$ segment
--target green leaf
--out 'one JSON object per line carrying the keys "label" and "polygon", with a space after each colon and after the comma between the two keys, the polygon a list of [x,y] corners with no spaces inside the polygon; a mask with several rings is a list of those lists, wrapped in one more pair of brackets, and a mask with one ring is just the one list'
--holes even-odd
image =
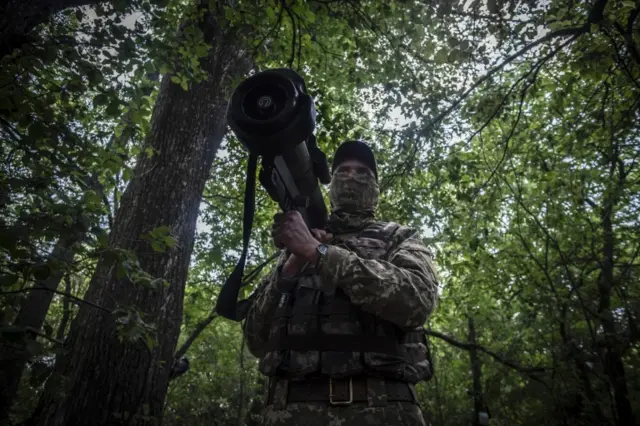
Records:
{"label": "green leaf", "polygon": [[144,238],[148,240],[154,251],[160,252],[164,252],[168,249],[172,248],[176,245],[176,241],[170,234],[170,228],[167,226],[161,226],[154,229],[147,234]]}
{"label": "green leaf", "polygon": [[122,170],[122,175],[123,179],[125,182],[130,181],[133,173],[131,169],[127,167]]}
{"label": "green leaf", "polygon": [[35,139],[39,139],[45,136],[47,132],[47,128],[43,123],[39,121],[35,121],[34,123],[30,125],[28,129],[28,133],[29,137]]}
{"label": "green leaf", "polygon": [[106,114],[111,117],[118,117],[120,114],[120,102],[117,100],[113,100],[108,106],[105,111]]}
{"label": "green leaf", "polygon": [[146,346],[150,351],[154,349],[158,344],[158,343],[157,339],[153,336],[149,334],[147,334],[145,338],[145,344]]}
{"label": "green leaf", "polygon": [[276,14],[273,7],[267,7],[265,11],[267,16],[270,19],[268,20],[272,20],[276,18]]}
{"label": "green leaf", "polygon": [[305,16],[308,22],[311,23],[315,23],[316,19],[316,15],[315,14],[311,9],[307,9]]}
{"label": "green leaf", "polygon": [[155,278],[150,281],[149,286],[155,290],[159,290],[163,287],[167,287],[169,283],[165,280],[161,278]]}
{"label": "green leaf", "polygon": [[5,287],[10,287],[14,285],[17,282],[19,277],[16,275],[8,274],[4,274],[6,275],[0,275],[0,288]]}
{"label": "green leaf", "polygon": [[95,106],[102,106],[107,104],[109,100],[109,96],[103,93],[100,93],[94,97],[93,102]]}
{"label": "green leaf", "polygon": [[435,63],[439,65],[446,63],[448,59],[449,53],[447,49],[439,49],[434,58]]}
{"label": "green leaf", "polygon": [[103,75],[100,71],[100,70],[93,68],[87,73],[88,80],[90,85],[96,85],[103,81]]}
{"label": "green leaf", "polygon": [[548,24],[548,28],[553,31],[569,27],[573,24],[572,23],[568,21],[556,21]]}
{"label": "green leaf", "polygon": [[169,226],[165,225],[154,228],[154,229],[148,233],[152,236],[156,238],[164,236],[168,234],[169,234],[170,230]]}
{"label": "green leaf", "polygon": [[107,233],[101,230],[103,232],[101,232],[97,235],[97,239],[99,247],[102,248],[107,248],[109,243],[109,237]]}
{"label": "green leaf", "polygon": [[170,236],[166,236],[165,238],[164,236],[163,243],[169,248],[173,248],[176,244],[176,240],[172,237]]}
{"label": "green leaf", "polygon": [[181,84],[181,78],[177,76],[176,77],[175,75],[171,77],[171,81],[176,84]]}

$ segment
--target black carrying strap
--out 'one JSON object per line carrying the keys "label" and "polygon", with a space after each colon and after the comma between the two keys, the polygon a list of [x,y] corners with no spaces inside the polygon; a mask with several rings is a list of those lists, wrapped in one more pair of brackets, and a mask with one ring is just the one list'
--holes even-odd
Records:
{"label": "black carrying strap", "polygon": [[308,351],[319,351],[324,352],[328,351],[345,352],[372,352],[398,356],[402,356],[400,348],[396,339],[380,336],[350,335],[336,335],[320,333],[308,335],[289,335],[283,336],[279,339],[271,339],[267,344],[266,351],[283,350]]}
{"label": "black carrying strap", "polygon": [[223,317],[236,321],[240,321],[245,318],[249,307],[248,300],[237,301],[240,289],[243,285],[243,275],[253,222],[255,210],[255,191],[257,160],[257,155],[250,153],[248,163],[244,202],[243,229],[243,248],[241,256],[234,270],[224,284],[217,299],[216,308],[216,312]]}

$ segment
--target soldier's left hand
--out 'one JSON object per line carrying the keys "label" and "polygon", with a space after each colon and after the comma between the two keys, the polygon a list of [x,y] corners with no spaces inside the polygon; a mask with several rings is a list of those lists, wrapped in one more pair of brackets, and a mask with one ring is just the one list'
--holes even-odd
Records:
{"label": "soldier's left hand", "polygon": [[298,211],[291,211],[283,213],[279,213],[275,215],[272,233],[276,245],[286,247],[290,252],[307,261],[312,261],[316,256],[316,247],[321,244],[311,233],[308,228],[301,215]]}

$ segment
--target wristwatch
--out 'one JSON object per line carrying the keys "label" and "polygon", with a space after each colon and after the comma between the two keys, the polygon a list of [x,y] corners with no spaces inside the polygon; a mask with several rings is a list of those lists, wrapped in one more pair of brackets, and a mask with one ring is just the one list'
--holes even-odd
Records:
{"label": "wristwatch", "polygon": [[318,254],[317,261],[315,267],[316,271],[319,271],[322,265],[324,259],[328,251],[329,246],[325,244],[320,244],[320,245],[316,247],[316,253]]}

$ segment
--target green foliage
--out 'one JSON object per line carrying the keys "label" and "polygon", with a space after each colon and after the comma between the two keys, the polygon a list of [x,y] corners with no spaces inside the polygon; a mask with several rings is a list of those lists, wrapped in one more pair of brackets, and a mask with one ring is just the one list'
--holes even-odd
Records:
{"label": "green foliage", "polygon": [[[342,139],[365,138],[371,141],[378,161],[382,193],[378,217],[416,226],[434,253],[441,277],[440,303],[428,326],[465,344],[468,317],[475,318],[479,344],[509,363],[481,353],[483,398],[495,424],[615,424],[620,408],[609,396],[620,392],[610,360],[619,357],[624,367],[624,382],[636,417],[640,415],[640,358],[638,354],[638,249],[640,242],[638,185],[640,67],[637,1],[426,1],[344,2],[264,0],[208,3],[224,27],[238,29],[255,70],[291,66],[303,75],[318,110],[317,140],[329,158]],[[69,293],[82,298],[99,255],[112,259],[116,276],[157,292],[170,283],[144,272],[132,252],[110,246],[108,236],[137,158],[159,154],[143,142],[151,131],[151,117],[162,75],[186,92],[208,75],[202,68],[215,46],[203,43],[202,12],[196,1],[106,2],[91,9],[68,9],[34,31],[34,41],[0,62],[0,291],[14,292],[61,272],[70,278]],[[171,382],[165,413],[165,424],[249,424],[261,403],[261,382],[254,359],[242,345],[240,325],[216,318],[189,347],[190,372]],[[234,267],[240,253],[246,151],[232,135],[227,135],[219,150],[204,192],[184,303],[180,343],[184,343],[211,312],[221,285]],[[436,378],[417,387],[425,414],[434,424],[469,424],[472,406],[469,352],[432,336]],[[21,388],[19,418],[26,417],[44,383],[62,397],[65,378],[51,375],[52,359],[61,354],[57,342],[44,338],[25,340],[32,360]],[[278,206],[259,188],[247,272],[277,251],[270,241],[270,224]],[[156,346],[154,321],[132,306],[119,306],[112,315],[122,342],[142,343],[151,351]],[[24,339],[25,329],[10,328],[23,295],[15,292],[0,297],[2,341]],[[78,309],[57,295],[42,333],[50,338],[59,327],[63,337],[69,325],[62,320]],[[168,225],[134,237],[158,254],[177,249]],[[74,250],[74,263],[57,262],[49,256],[57,242],[65,242]],[[229,93],[241,80],[221,84]],[[243,290],[246,297],[255,287],[257,279]]]}
{"label": "green foliage", "polygon": [[133,308],[129,307],[116,309],[113,313],[117,326],[118,339],[122,342],[126,340],[134,343],[141,340],[146,346],[149,351],[152,351],[157,345],[156,333],[157,331],[155,326],[144,321],[140,312]]}
{"label": "green foliage", "polygon": [[154,229],[148,233],[149,234],[143,237],[149,241],[154,251],[163,252],[174,247],[176,244],[176,240],[170,234],[170,230],[168,226],[162,226]]}

